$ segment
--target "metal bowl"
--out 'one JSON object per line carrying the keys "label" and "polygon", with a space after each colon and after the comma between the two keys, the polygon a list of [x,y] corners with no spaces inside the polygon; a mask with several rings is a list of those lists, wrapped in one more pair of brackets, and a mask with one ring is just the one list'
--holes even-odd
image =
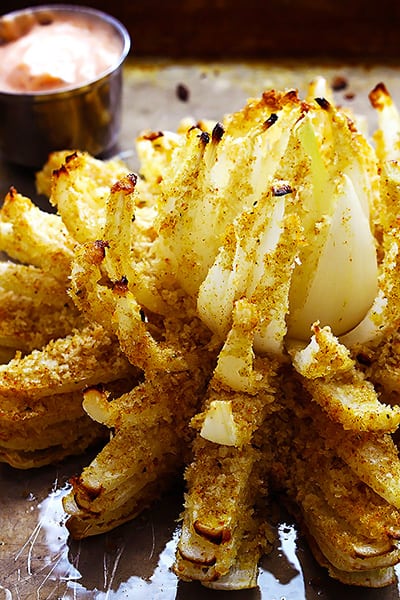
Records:
{"label": "metal bowl", "polygon": [[[96,79],[82,82],[74,86],[47,91],[35,91],[21,92],[0,91],[0,151],[6,161],[29,167],[41,167],[51,151],[62,149],[74,149],[85,150],[95,156],[108,154],[117,144],[121,121],[122,85],[122,66],[130,49],[130,37],[125,27],[117,20],[111,16],[95,9],[72,5],[44,5],[11,12],[0,18],[0,23],[6,19],[13,22],[14,29],[25,22],[27,18],[31,20],[51,19],[52,15],[65,16],[78,13],[95,21],[108,24],[120,39],[121,51],[114,64],[100,74]],[[3,37],[0,43],[6,43]]]}

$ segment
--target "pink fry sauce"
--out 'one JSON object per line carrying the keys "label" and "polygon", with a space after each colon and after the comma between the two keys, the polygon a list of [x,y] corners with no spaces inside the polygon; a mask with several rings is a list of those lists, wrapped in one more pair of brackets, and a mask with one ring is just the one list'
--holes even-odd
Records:
{"label": "pink fry sauce", "polygon": [[21,93],[55,91],[86,83],[93,80],[117,62],[122,50],[121,40],[110,25],[88,16],[75,13],[55,14],[44,20],[31,22],[25,30],[17,33],[12,22],[2,24],[3,34],[0,39],[0,92]]}

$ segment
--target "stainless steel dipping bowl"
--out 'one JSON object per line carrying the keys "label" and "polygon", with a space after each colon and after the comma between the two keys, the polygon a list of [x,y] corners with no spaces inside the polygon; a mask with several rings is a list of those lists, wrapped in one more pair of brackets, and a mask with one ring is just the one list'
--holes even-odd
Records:
{"label": "stainless steel dipping bowl", "polygon": [[96,78],[73,87],[51,91],[17,92],[0,91],[0,152],[5,160],[28,167],[41,167],[51,151],[63,149],[85,150],[95,156],[104,155],[117,145],[121,122],[122,84],[122,66],[130,49],[130,37],[125,27],[113,17],[100,11],[82,6],[68,5],[44,5],[11,12],[0,19],[14,19],[17,25],[28,17],[39,20],[55,14],[79,13],[107,24],[112,27],[121,40],[121,52],[115,63]]}

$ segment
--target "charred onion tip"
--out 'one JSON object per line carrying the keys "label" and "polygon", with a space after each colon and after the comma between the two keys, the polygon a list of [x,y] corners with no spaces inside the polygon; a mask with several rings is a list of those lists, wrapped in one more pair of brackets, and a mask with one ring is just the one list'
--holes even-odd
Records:
{"label": "charred onion tip", "polygon": [[96,254],[93,258],[93,260],[96,264],[100,264],[105,257],[105,249],[109,247],[109,243],[107,241],[101,240],[96,240],[93,244],[93,246],[96,252]]}
{"label": "charred onion tip", "polygon": [[208,144],[210,141],[210,136],[208,132],[203,131],[199,136],[199,137],[201,141],[204,145]]}
{"label": "charred onion tip", "polygon": [[63,174],[68,174],[69,172],[65,163],[58,168],[53,170],[53,175],[55,176],[59,176]]}
{"label": "charred onion tip", "polygon": [[78,158],[78,153],[79,152],[75,151],[65,157],[64,162],[59,168],[53,170],[52,173],[55,176],[63,174],[68,174],[69,172],[67,166],[68,164]]}
{"label": "charred onion tip", "polygon": [[278,115],[275,113],[271,113],[271,114],[268,118],[264,123],[264,126],[266,129],[272,126],[278,119]]}
{"label": "charred onion tip", "polygon": [[283,196],[289,194],[293,192],[293,190],[289,184],[283,184],[281,185],[276,185],[272,187],[272,193],[274,197],[278,197]]}
{"label": "charred onion tip", "polygon": [[379,82],[373,89],[372,92],[378,92],[378,91],[383,93],[388,94],[388,91],[384,83],[383,82]]}
{"label": "charred onion tip", "polygon": [[121,191],[128,193],[132,193],[136,186],[137,181],[137,177],[135,173],[130,173],[114,183],[111,188],[111,192],[114,193]]}
{"label": "charred onion tip", "polygon": [[371,104],[374,108],[379,110],[382,105],[382,97],[389,97],[389,93],[384,83],[380,82],[370,91],[369,95],[369,99]]}
{"label": "charred onion tip", "polygon": [[74,152],[65,157],[65,163],[69,163],[70,162],[76,158],[77,158],[79,152],[75,151]]}
{"label": "charred onion tip", "polygon": [[212,141],[215,142],[219,142],[224,134],[225,133],[225,129],[222,123],[218,122],[217,122],[214,127],[212,133]]}
{"label": "charred onion tip", "polygon": [[122,276],[121,279],[113,283],[113,290],[119,293],[124,294],[128,289],[128,280],[126,276]]}
{"label": "charred onion tip", "polygon": [[331,106],[329,102],[326,98],[322,97],[319,97],[315,98],[315,100],[320,107],[325,110],[330,110]]}
{"label": "charred onion tip", "polygon": [[96,240],[94,243],[95,247],[100,249],[104,249],[109,247],[109,242],[104,240]]}
{"label": "charred onion tip", "polygon": [[154,141],[159,138],[164,136],[164,132],[160,131],[156,131],[158,132],[153,132],[145,133],[142,137],[142,139],[150,141]]}

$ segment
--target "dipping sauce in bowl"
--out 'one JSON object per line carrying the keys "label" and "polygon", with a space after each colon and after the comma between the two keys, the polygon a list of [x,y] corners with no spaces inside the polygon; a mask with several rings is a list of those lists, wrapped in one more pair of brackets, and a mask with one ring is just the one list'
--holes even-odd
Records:
{"label": "dipping sauce in bowl", "polygon": [[46,161],[49,152],[60,149],[76,149],[85,150],[96,156],[105,153],[116,144],[120,128],[122,81],[122,65],[130,49],[130,38],[124,26],[111,16],[91,8],[71,5],[47,5],[16,11],[0,18],[0,148],[7,160],[28,166],[39,167]]}
{"label": "dipping sauce in bowl", "polygon": [[96,20],[86,14],[77,12],[73,13],[54,12],[53,14],[39,13],[35,19],[35,13],[21,20],[4,18],[0,23],[0,66],[0,90],[14,92],[44,91],[65,88],[93,80],[116,63],[122,53],[122,42],[115,30],[108,22]]}

